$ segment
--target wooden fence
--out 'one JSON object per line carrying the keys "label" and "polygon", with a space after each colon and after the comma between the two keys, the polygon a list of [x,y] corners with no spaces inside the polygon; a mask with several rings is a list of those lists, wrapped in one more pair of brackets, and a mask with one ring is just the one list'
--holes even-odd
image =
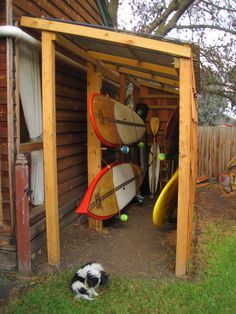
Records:
{"label": "wooden fence", "polygon": [[198,174],[201,175],[208,174],[211,179],[218,179],[219,174],[226,171],[226,167],[229,162],[236,154],[236,127],[226,127],[218,126],[214,127],[210,126],[202,126],[198,128]]}

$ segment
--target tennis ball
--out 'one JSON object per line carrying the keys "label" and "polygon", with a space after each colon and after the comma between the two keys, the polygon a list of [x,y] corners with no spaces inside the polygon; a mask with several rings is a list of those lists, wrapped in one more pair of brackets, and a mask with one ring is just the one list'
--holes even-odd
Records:
{"label": "tennis ball", "polygon": [[128,216],[126,214],[123,214],[120,216],[120,220],[124,222],[128,220]]}
{"label": "tennis ball", "polygon": [[144,148],[145,146],[146,145],[142,142],[139,142],[137,146],[140,148]]}
{"label": "tennis ball", "polygon": [[160,153],[159,156],[159,160],[161,161],[165,160],[166,156],[165,153]]}

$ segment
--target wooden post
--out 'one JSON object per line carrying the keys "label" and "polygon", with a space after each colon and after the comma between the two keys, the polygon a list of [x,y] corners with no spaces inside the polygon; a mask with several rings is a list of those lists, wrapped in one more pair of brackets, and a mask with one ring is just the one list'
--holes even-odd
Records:
{"label": "wooden post", "polygon": [[53,41],[57,38],[54,33],[43,31],[42,34],[42,91],[43,113],[43,141],[44,163],[45,197],[46,217],[47,239],[48,263],[55,266],[59,266],[60,262],[60,250],[59,227],[58,200],[57,164],[56,147],[56,119],[55,96],[55,46]]}
{"label": "wooden post", "polygon": [[18,268],[19,272],[27,273],[31,272],[31,259],[30,236],[30,223],[29,202],[28,191],[29,193],[29,188],[28,184],[29,180],[28,166],[28,162],[24,155],[25,154],[18,154],[17,157],[15,169],[15,175],[16,197],[16,230],[17,246],[18,264]]}
{"label": "wooden post", "polygon": [[176,276],[181,276],[186,275],[188,259],[188,250],[190,238],[189,233],[189,208],[191,205],[190,198],[191,200],[190,192],[191,194],[190,183],[190,164],[191,154],[190,155],[191,136],[191,67],[190,59],[186,59],[180,58],[180,107],[179,140],[179,145],[180,149],[179,156],[179,170],[178,193],[178,202],[177,225],[177,236],[176,259]]}
{"label": "wooden post", "polygon": [[[93,179],[101,169],[102,152],[101,151],[101,144],[99,140],[94,132],[89,113],[87,109],[87,143],[88,171],[88,184],[90,184]],[[87,101],[89,100],[89,96],[94,93],[100,93],[102,81],[100,72],[95,72],[95,68],[93,64],[89,63],[87,65]],[[101,231],[103,226],[102,220],[96,220],[89,218],[89,228],[93,229],[97,231]]]}
{"label": "wooden post", "polygon": [[197,134],[198,124],[197,105],[195,97],[196,91],[196,86],[194,73],[193,62],[192,57],[191,60],[191,96],[190,94],[191,100],[191,130],[190,135],[191,133],[190,144],[190,154],[191,158],[190,173],[190,202],[188,220],[189,218],[188,226],[189,232],[188,230],[187,251],[187,256],[188,260],[190,258],[191,248],[191,241],[193,225],[193,211],[194,207],[195,195],[197,172],[197,138],[198,138]]}

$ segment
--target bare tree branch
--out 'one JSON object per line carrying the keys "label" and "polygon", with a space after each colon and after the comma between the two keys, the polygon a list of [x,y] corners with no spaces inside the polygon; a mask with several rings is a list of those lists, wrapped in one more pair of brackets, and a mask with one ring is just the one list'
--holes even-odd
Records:
{"label": "bare tree branch", "polygon": [[202,88],[202,92],[204,92],[210,94],[219,96],[225,98],[231,102],[234,107],[236,104],[236,98],[235,94],[231,93],[228,93],[223,90],[213,90],[209,88],[205,87]]}
{"label": "bare tree branch", "polygon": [[206,4],[207,5],[214,7],[218,10],[224,10],[230,12],[236,13],[236,9],[232,9],[228,7],[225,7],[219,6],[214,3],[212,2],[214,1],[209,2],[209,1],[202,0],[201,2]]}
{"label": "bare tree branch", "polygon": [[[180,18],[185,11],[193,4],[195,0],[172,0],[168,7],[165,11],[159,18],[155,19],[154,20],[146,29],[146,30],[149,34],[155,30],[155,34],[164,36],[170,31]],[[175,12],[172,18],[167,22],[169,17],[170,17],[173,12]]]}
{"label": "bare tree branch", "polygon": [[174,27],[177,29],[212,29],[225,32],[225,33],[229,33],[235,35],[236,35],[236,31],[232,30],[229,29],[225,27],[221,27],[216,25],[210,25],[202,24],[200,25],[178,25]]}

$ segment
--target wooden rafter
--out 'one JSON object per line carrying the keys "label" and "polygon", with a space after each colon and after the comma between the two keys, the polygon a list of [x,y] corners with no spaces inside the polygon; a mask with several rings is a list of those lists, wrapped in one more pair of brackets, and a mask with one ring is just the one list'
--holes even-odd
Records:
{"label": "wooden rafter", "polygon": [[169,88],[157,85],[150,82],[138,80],[139,85],[142,86],[149,87],[153,89],[160,90],[164,92],[166,92],[178,95],[179,94],[179,90],[171,88]]}
{"label": "wooden rafter", "polygon": [[59,34],[58,36],[57,34],[57,43],[64,48],[94,65],[100,70],[103,75],[109,79],[118,83],[119,79],[118,75],[116,75],[112,72],[108,70],[103,66],[101,62],[99,62],[92,56],[87,53],[87,51],[81,48],[63,36]]}
{"label": "wooden rafter", "polygon": [[[154,109],[167,110],[173,110],[179,107],[176,105],[148,105],[149,110],[150,109]],[[163,118],[162,121],[164,121]],[[165,120],[168,121],[168,119]]]}
{"label": "wooden rafter", "polygon": [[137,59],[132,59],[124,57],[116,56],[106,53],[97,52],[93,51],[88,51],[89,55],[97,59],[99,59],[106,62],[111,62],[119,64],[124,65],[130,66],[142,69],[149,70],[174,76],[175,77],[179,76],[178,75],[176,69],[169,67],[160,65],[153,63],[141,61],[135,60]]}
{"label": "wooden rafter", "polygon": [[124,33],[122,33],[105,29],[100,29],[92,27],[75,24],[44,19],[34,18],[23,16],[21,19],[21,26],[50,31],[73,35],[115,43],[120,45],[121,44],[128,46],[140,48],[147,50],[156,51],[178,57],[191,58],[191,47],[186,45],[182,45],[154,39],[146,38]]}
{"label": "wooden rafter", "polygon": [[141,78],[148,79],[148,80],[160,83],[167,85],[178,87],[179,86],[179,82],[177,80],[173,80],[166,78],[150,73],[138,71],[130,69],[109,64],[103,64],[107,67],[105,68],[122,73],[132,75],[132,76]]}
{"label": "wooden rafter", "polygon": [[175,97],[177,100],[178,96],[178,95],[161,94],[143,95],[141,94],[139,97],[139,99],[159,99],[166,98],[170,99],[170,98],[174,99]]}

